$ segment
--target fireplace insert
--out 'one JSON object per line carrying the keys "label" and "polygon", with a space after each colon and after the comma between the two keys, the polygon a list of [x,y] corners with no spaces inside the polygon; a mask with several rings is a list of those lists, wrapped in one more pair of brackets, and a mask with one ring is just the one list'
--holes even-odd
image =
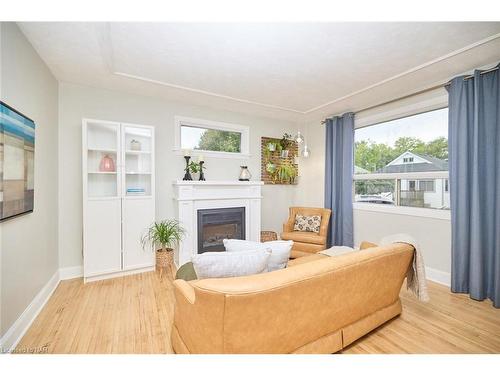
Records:
{"label": "fireplace insert", "polygon": [[198,253],[221,251],[225,251],[223,243],[223,239],[245,239],[245,207],[235,207],[233,208],[203,209],[197,211],[198,231],[197,235],[198,243]]}

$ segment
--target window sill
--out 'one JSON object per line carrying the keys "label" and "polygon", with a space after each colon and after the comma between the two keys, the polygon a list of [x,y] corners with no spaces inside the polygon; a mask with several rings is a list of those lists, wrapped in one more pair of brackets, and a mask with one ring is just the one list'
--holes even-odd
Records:
{"label": "window sill", "polygon": [[[190,157],[196,157],[202,155],[205,157],[210,158],[234,159],[249,159],[251,156],[251,154],[238,153],[224,152],[215,151],[195,150],[190,150]],[[179,156],[184,156],[184,150],[180,149],[173,149],[174,153]]]}
{"label": "window sill", "polygon": [[451,221],[451,215],[450,210],[445,210],[426,208],[396,206],[365,203],[353,202],[353,210],[366,211],[377,212],[390,214],[411,216],[418,217],[424,217],[442,220]]}

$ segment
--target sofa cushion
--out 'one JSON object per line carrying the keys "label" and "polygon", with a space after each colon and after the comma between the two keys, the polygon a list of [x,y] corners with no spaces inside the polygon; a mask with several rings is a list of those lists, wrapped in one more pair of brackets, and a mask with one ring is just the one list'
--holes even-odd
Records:
{"label": "sofa cushion", "polygon": [[269,260],[271,254],[271,250],[265,249],[266,250],[259,249],[255,250],[232,252],[207,252],[193,256],[192,262],[198,279],[215,278],[221,278],[243,276],[251,275],[266,272],[268,268]]}
{"label": "sofa cushion", "polygon": [[175,279],[181,279],[187,281],[196,280],[197,276],[192,262],[188,262],[179,267],[179,268],[176,273]]}
{"label": "sofa cushion", "polygon": [[307,216],[298,214],[295,216],[294,231],[299,231],[319,233],[321,224],[321,215],[313,215]]}
{"label": "sofa cushion", "polygon": [[292,232],[286,232],[282,233],[281,238],[284,240],[291,240],[295,242],[301,242],[320,245],[324,245],[326,241],[326,238],[319,235],[317,233],[309,232],[294,231]]}
{"label": "sofa cushion", "polygon": [[263,242],[263,243],[252,241],[229,239],[224,239],[223,241],[226,251],[231,252],[252,250],[259,249],[263,250],[270,249],[271,251],[271,256],[269,260],[268,271],[272,271],[284,268],[286,267],[289,259],[291,250],[293,245],[293,241],[279,241],[281,240]]}

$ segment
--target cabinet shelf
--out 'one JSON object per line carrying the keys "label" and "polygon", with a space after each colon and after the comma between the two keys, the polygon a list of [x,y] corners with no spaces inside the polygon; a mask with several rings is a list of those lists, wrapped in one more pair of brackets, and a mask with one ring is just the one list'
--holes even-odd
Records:
{"label": "cabinet shelf", "polygon": [[115,153],[118,151],[115,149],[97,148],[88,148],[88,151],[90,152],[94,152],[111,153]]}
{"label": "cabinet shelf", "polygon": [[150,175],[153,173],[149,172],[126,172],[127,175]]}
{"label": "cabinet shelf", "polygon": [[115,170],[115,172],[99,171],[88,171],[89,174],[105,174],[116,175],[117,172]]}
{"label": "cabinet shelf", "polygon": [[148,155],[152,153],[150,151],[134,150],[126,150],[125,153],[129,155]]}

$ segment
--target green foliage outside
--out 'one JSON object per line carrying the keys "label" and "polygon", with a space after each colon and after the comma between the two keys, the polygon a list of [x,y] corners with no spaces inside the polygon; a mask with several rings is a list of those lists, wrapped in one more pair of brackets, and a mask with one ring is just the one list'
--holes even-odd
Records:
{"label": "green foliage outside", "polygon": [[228,131],[216,130],[209,129],[205,131],[202,135],[198,144],[194,149],[203,150],[229,152],[237,153],[241,152],[241,133]]}
{"label": "green foliage outside", "polygon": [[396,140],[394,146],[389,146],[383,143],[376,143],[368,140],[360,141],[355,143],[355,165],[365,169],[370,172],[375,172],[405,152],[410,151],[416,153],[435,157],[443,160],[448,158],[448,140],[444,137],[440,137],[428,142],[426,142],[414,137],[401,137]]}

